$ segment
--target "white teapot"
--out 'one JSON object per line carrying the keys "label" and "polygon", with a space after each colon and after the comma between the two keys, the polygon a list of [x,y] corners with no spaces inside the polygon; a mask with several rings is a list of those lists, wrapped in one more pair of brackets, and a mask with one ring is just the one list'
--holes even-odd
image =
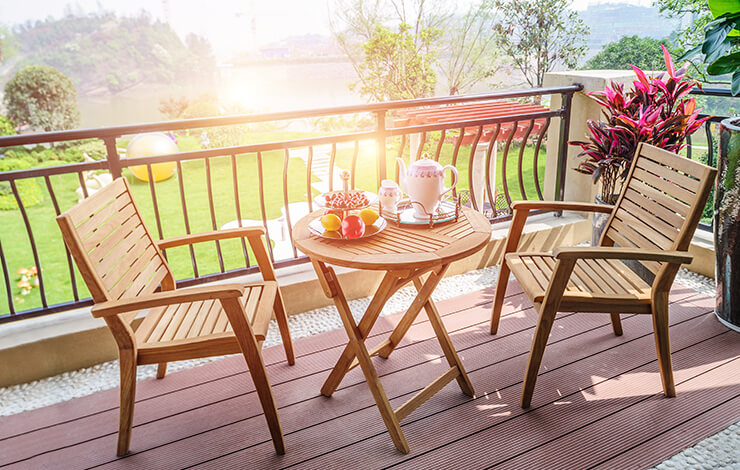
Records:
{"label": "white teapot", "polygon": [[[407,169],[404,161],[397,157],[401,187],[414,203],[414,216],[419,219],[428,219],[430,214],[434,214],[443,195],[450,191],[456,186],[458,179],[458,173],[455,167],[451,165],[444,166],[433,160],[425,153],[422,158],[412,163]],[[444,189],[444,171],[449,168],[452,172],[454,180],[450,188]]]}

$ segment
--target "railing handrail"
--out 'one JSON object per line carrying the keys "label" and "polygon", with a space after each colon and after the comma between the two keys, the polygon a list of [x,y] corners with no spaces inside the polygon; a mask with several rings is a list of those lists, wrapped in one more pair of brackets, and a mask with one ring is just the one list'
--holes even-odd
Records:
{"label": "railing handrail", "polygon": [[[61,303],[47,301],[38,244],[33,236],[34,231],[16,181],[40,177],[40,184],[45,185],[56,215],[63,210],[56,197],[51,178],[58,175],[76,174],[83,197],[89,196],[85,173],[91,170],[109,170],[113,177],[121,176],[122,169],[128,167],[145,167],[158,238],[163,238],[163,228],[152,168],[156,163],[175,162],[178,176],[183,174],[182,162],[203,159],[211,225],[217,231],[211,171],[212,160],[230,156],[233,198],[227,197],[227,204],[233,208],[237,222],[243,220],[238,185],[238,158],[251,155],[258,168],[251,177],[257,179],[259,207],[262,225],[268,230],[262,159],[265,152],[282,151],[282,165],[271,169],[271,177],[281,178],[282,200],[278,202],[284,207],[284,226],[288,232],[275,238],[292,244],[292,256],[274,258],[271,243],[267,246],[276,269],[308,261],[300,255],[290,241],[292,229],[290,207],[294,199],[288,192],[290,150],[308,148],[303,181],[308,209],[312,210],[314,159],[314,148],[330,146],[331,150],[323,149],[324,157],[328,158],[329,190],[333,189],[338,144],[354,143],[354,151],[351,155],[352,185],[355,186],[360,141],[376,141],[377,185],[386,177],[387,139],[398,137],[397,156],[402,157],[407,146],[410,156],[413,144],[418,159],[428,136],[439,131],[433,158],[437,160],[446,140],[453,146],[447,150],[453,165],[468,163],[469,202],[475,209],[488,211],[493,221],[509,220],[510,215],[496,205],[497,198],[503,194],[507,205],[511,204],[506,172],[510,146],[515,137],[522,142],[516,160],[521,196],[526,199],[523,177],[524,149],[531,134],[534,154],[528,163],[533,165],[536,193],[531,196],[542,199],[537,170],[539,152],[552,118],[560,118],[559,147],[557,155],[556,185],[563,185],[565,170],[564,162],[572,96],[584,87],[573,85],[470,95],[440,97],[260,114],[227,116],[19,135],[0,137],[0,148],[22,145],[94,139],[102,140],[106,149],[106,159],[0,172],[0,182],[8,182],[27,234],[33,261],[37,267],[42,306],[16,312],[12,293],[10,269],[0,244],[0,272],[5,282],[9,314],[0,314],[0,323],[59,311],[90,304],[90,299],[81,299],[76,284],[74,267],[69,251],[65,252],[73,300],[67,294]],[[155,131],[171,131],[346,114],[362,112],[374,116],[376,121],[373,127],[279,140],[185,151],[153,156],[120,158],[116,139],[125,136]],[[455,120],[437,122],[393,123],[388,120],[394,110],[510,99],[544,95],[559,95],[563,98],[561,106],[551,109],[540,107],[518,112],[514,109],[484,117],[479,114],[455,116]],[[256,268],[243,242],[244,266],[228,270],[222,260],[222,249],[216,244],[220,272],[199,272],[195,252],[189,248],[193,277],[176,281],[178,286],[192,285],[255,272]],[[491,184],[492,144],[479,156],[479,144],[485,132],[493,143],[500,136],[506,142],[500,156],[503,193]],[[178,177],[179,196],[185,232],[191,233],[188,203],[182,177]],[[485,168],[485,177],[474,184],[474,165]],[[562,197],[563,188],[559,187],[556,197]],[[470,148],[461,153],[462,144]]]}
{"label": "railing handrail", "polygon": [[733,96],[730,89],[721,88],[715,87],[704,87],[701,89],[694,87],[690,92],[690,94],[709,96],[729,97],[732,98],[737,96]]}
{"label": "railing handrail", "polygon": [[446,104],[513,98],[562,93],[573,93],[583,89],[582,84],[563,86],[537,88],[480,94],[450,96],[391,101],[376,103],[319,108],[280,112],[251,114],[240,114],[224,116],[166,121],[126,125],[36,133],[0,137],[0,148],[21,145],[68,141],[95,138],[116,137],[147,132],[169,131],[235,125],[258,122],[289,120],[330,115],[385,111],[397,109]]}

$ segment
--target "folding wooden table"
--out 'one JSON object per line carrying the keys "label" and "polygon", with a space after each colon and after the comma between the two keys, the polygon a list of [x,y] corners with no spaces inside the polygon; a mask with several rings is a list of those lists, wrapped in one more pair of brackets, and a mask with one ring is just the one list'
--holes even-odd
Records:
{"label": "folding wooden table", "polygon": [[[474,396],[474,390],[454,348],[431,297],[432,293],[451,263],[481,250],[490,239],[491,228],[489,220],[483,214],[468,208],[462,208],[458,221],[429,228],[413,228],[406,226],[397,226],[390,222],[382,232],[369,238],[350,240],[335,240],[319,237],[309,232],[308,225],[311,220],[321,215],[321,211],[317,211],[301,219],[292,231],[296,247],[310,257],[324,293],[335,302],[349,339],[348,343],[321,390],[325,396],[331,396],[347,372],[355,367],[360,366],[386,426],[397,449],[407,454],[410,448],[398,423],[455,378],[465,395]],[[387,358],[403,338],[422,308],[425,310],[450,367],[446,372],[397,409],[393,411],[370,357],[376,355]],[[369,270],[381,270],[386,272],[359,324],[355,322],[334,270],[326,264]],[[409,282],[413,282],[418,292],[412,304],[388,338],[369,351],[364,343],[388,299],[400,288]]]}

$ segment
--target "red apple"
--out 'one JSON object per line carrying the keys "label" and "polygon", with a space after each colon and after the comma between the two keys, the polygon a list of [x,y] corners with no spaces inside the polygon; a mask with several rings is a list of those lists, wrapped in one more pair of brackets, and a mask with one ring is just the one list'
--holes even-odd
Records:
{"label": "red apple", "polygon": [[355,215],[348,215],[342,220],[341,227],[341,232],[345,237],[350,238],[359,238],[364,234],[365,230],[365,225],[363,221],[359,216]]}

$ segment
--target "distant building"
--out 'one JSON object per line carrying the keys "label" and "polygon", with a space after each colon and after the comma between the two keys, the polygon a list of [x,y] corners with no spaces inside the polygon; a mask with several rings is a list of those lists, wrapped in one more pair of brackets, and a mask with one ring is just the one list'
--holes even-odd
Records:
{"label": "distant building", "polygon": [[289,48],[285,47],[273,47],[269,48],[264,48],[260,49],[260,57],[265,59],[269,59],[286,58],[290,56]]}

